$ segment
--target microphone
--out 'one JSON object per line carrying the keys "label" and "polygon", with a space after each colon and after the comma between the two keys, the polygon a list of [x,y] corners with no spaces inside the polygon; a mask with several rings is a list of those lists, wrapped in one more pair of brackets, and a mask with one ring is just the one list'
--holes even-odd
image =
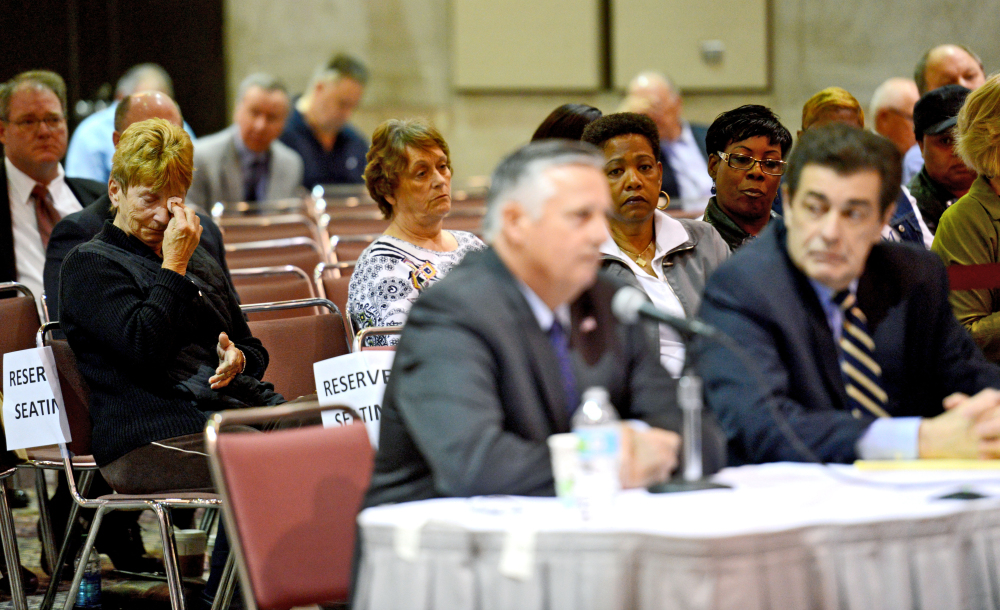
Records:
{"label": "microphone", "polygon": [[662,311],[649,302],[645,294],[632,286],[626,286],[619,289],[614,296],[611,303],[612,312],[621,323],[628,324],[635,324],[640,316],[666,324],[683,334],[689,336],[699,335],[708,338],[716,338],[720,333],[716,328],[697,320],[690,320],[672,315]]}

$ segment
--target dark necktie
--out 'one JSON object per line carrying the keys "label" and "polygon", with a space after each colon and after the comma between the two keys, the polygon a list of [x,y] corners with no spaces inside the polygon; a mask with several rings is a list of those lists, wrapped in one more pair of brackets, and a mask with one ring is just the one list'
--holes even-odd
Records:
{"label": "dark necktie", "polygon": [[670,159],[670,145],[666,143],[661,142],[662,162],[663,172],[661,186],[661,190],[665,192],[672,199],[680,198],[679,187],[674,169],[671,164]]}
{"label": "dark necktie", "polygon": [[549,338],[559,363],[560,371],[563,382],[563,387],[567,402],[566,407],[569,414],[573,413],[579,405],[579,398],[570,354],[568,338],[560,322],[555,319],[548,333]]}
{"label": "dark necktie", "polygon": [[881,384],[881,367],[874,359],[875,344],[868,332],[866,317],[857,305],[855,296],[846,290],[834,295],[833,300],[843,312],[843,326],[840,343],[843,358],[841,365],[849,406],[856,416],[863,410],[877,417],[890,417],[885,408],[888,397]]}
{"label": "dark necktie", "polygon": [[260,200],[264,194],[259,192],[261,184],[265,177],[267,172],[267,159],[261,156],[254,159],[250,166],[248,175],[245,184],[245,201],[251,202]]}
{"label": "dark necktie", "polygon": [[61,217],[55,207],[53,197],[45,185],[40,184],[36,184],[31,193],[29,199],[35,207],[37,224],[43,247],[47,247],[48,242],[53,228],[59,221]]}

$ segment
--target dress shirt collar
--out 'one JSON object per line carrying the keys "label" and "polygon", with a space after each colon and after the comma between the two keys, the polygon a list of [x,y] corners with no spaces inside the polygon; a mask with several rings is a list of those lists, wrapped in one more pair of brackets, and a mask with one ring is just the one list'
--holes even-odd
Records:
{"label": "dress shirt collar", "polygon": [[269,162],[269,150],[264,152],[257,153],[249,150],[245,145],[240,135],[238,127],[233,129],[235,147],[240,160],[241,169],[244,176],[248,176],[255,162]]}
{"label": "dress shirt collar", "polygon": [[[686,243],[691,238],[682,223],[657,208],[654,213],[655,252],[652,261],[652,266],[658,277],[662,275],[662,262],[666,255],[676,248]],[[601,253],[623,261],[630,267],[635,266],[634,273],[638,267],[619,247],[612,237],[609,230],[607,238],[600,246]]]}
{"label": "dress shirt collar", "polygon": [[[843,324],[843,314],[840,308],[833,300],[836,293],[834,290],[819,282],[811,278],[807,278],[814,291],[823,309],[828,325],[838,343],[839,341]],[[858,279],[854,279],[851,283],[848,288],[851,294],[856,296],[858,284]]]}
{"label": "dress shirt collar", "polygon": [[522,281],[517,279],[518,287],[525,298],[539,326],[544,332],[548,333],[552,326],[555,318],[557,317],[568,335],[570,327],[570,312],[568,304],[563,304],[557,307],[554,313],[535,292]]}
{"label": "dress shirt collar", "polygon": [[[20,204],[27,203],[33,189],[38,182],[20,170],[5,155],[4,159],[8,182],[11,201]],[[58,176],[46,185],[54,199],[58,199],[58,194],[68,187],[65,182],[65,175],[61,164],[58,164]]]}

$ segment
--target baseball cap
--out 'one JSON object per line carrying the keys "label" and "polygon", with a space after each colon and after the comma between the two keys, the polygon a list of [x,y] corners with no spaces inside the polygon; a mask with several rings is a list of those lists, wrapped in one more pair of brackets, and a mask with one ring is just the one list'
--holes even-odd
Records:
{"label": "baseball cap", "polygon": [[957,121],[957,116],[970,90],[960,85],[955,84],[943,86],[928,92],[917,102],[914,108],[914,132],[917,140],[921,140],[924,135],[937,135],[953,127]]}

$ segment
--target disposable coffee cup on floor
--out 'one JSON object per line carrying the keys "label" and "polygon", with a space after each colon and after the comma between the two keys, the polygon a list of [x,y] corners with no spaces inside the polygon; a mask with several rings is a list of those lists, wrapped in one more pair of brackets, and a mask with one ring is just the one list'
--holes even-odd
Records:
{"label": "disposable coffee cup on floor", "polygon": [[174,529],[174,537],[177,549],[179,568],[182,576],[191,577],[201,577],[204,570],[204,559],[207,543],[207,533],[199,529]]}
{"label": "disposable coffee cup on floor", "polygon": [[580,464],[579,459],[579,445],[580,439],[576,433],[563,433],[550,436],[547,440],[550,451],[556,491],[557,496],[562,500],[563,504],[570,507],[575,504],[574,493],[576,481],[579,475]]}

